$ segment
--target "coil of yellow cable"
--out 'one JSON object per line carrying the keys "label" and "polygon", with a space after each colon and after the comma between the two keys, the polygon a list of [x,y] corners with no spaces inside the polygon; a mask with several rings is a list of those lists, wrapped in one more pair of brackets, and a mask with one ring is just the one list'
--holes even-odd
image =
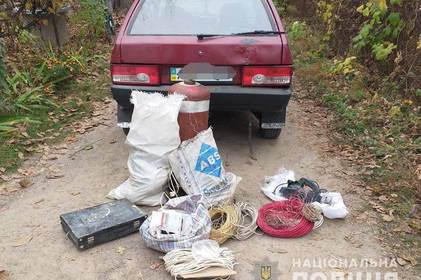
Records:
{"label": "coil of yellow cable", "polygon": [[212,228],[210,234],[210,239],[217,241],[220,244],[224,243],[226,240],[232,237],[236,234],[237,230],[237,226],[239,221],[238,212],[234,205],[223,205],[225,206],[215,207],[209,210],[209,214],[211,219],[212,224]]}

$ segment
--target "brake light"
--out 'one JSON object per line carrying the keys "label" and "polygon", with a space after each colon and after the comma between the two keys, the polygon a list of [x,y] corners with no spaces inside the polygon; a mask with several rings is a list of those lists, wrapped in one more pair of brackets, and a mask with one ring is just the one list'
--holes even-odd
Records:
{"label": "brake light", "polygon": [[291,84],[292,77],[293,71],[292,67],[273,67],[267,66],[269,67],[243,67],[243,76],[242,85],[245,86],[287,86]]}
{"label": "brake light", "polygon": [[112,65],[111,70],[112,78],[112,82],[115,84],[141,85],[159,85],[160,81],[159,73],[159,69],[157,65],[147,66],[120,65]]}

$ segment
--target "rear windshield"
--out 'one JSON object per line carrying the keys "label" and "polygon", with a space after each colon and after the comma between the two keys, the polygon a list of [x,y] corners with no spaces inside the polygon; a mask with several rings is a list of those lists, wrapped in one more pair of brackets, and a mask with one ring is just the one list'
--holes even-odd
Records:
{"label": "rear windshield", "polygon": [[257,30],[262,31],[274,31],[269,14],[263,0],[144,0],[142,5],[137,14],[132,22],[129,32],[130,35],[188,35],[207,34],[226,35],[234,33],[249,32]]}

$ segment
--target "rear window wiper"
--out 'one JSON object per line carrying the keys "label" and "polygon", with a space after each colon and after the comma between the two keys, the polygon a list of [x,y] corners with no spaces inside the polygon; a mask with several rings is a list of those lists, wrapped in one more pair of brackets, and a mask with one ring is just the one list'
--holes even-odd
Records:
{"label": "rear window wiper", "polygon": [[200,40],[204,40],[202,39],[210,37],[223,36],[227,36],[223,34],[198,34],[196,35],[199,41]]}
{"label": "rear window wiper", "polygon": [[199,40],[203,40],[205,38],[221,36],[232,36],[251,35],[259,35],[272,34],[277,35],[282,34],[285,32],[271,31],[260,30],[257,30],[253,31],[245,32],[226,34],[198,34],[196,35]]}
{"label": "rear window wiper", "polygon": [[229,34],[233,36],[250,35],[259,35],[272,34],[276,35],[283,34],[283,32],[274,31],[256,30],[254,31],[244,32],[236,33]]}

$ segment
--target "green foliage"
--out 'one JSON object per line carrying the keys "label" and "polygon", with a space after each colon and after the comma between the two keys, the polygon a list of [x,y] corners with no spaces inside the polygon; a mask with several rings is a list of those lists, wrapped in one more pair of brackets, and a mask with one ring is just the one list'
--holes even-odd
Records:
{"label": "green foliage", "polygon": [[105,27],[104,23],[105,19],[104,8],[102,1],[96,0],[80,0],[80,10],[71,19],[72,23],[76,25],[83,24],[79,30],[80,32],[80,36],[84,38],[98,39],[104,36],[105,32]]}
{"label": "green foliage", "polygon": [[292,24],[288,31],[289,38],[290,38],[293,40],[297,40],[302,38],[306,35],[306,31],[307,27],[305,22],[296,21],[292,23]]}
{"label": "green foliage", "polygon": [[323,22],[326,27],[326,32],[323,37],[323,41],[328,41],[330,40],[333,33],[334,25],[334,12],[335,4],[334,2],[330,3],[327,1],[317,1],[317,5],[318,9],[317,8],[317,13]]}
{"label": "green foliage", "polygon": [[[21,53],[14,59],[14,63],[9,63],[9,73],[4,72],[4,79],[0,104],[0,135],[13,135],[17,130],[17,126],[33,124],[38,124],[37,115],[42,114],[58,107],[56,94],[68,80],[78,75],[84,68],[86,63],[83,58],[79,50],[75,51],[71,49],[61,51],[52,49],[51,47],[43,47],[38,39],[27,31],[21,30],[18,34],[17,39],[17,43],[25,47],[25,51]],[[27,63],[31,64],[31,67],[27,67]]]}
{"label": "green foliage", "polygon": [[335,59],[333,63],[332,72],[336,74],[351,75],[349,74],[357,75],[359,72],[356,70],[355,65],[356,56],[352,56],[346,58],[342,61]]}
{"label": "green foliage", "polygon": [[389,42],[384,42],[386,43],[382,43],[374,44],[372,47],[372,51],[376,60],[383,61],[381,60],[386,60],[393,51],[393,50],[397,48],[398,47],[394,44]]}
{"label": "green foliage", "polygon": [[286,0],[275,0],[273,1],[276,7],[277,7],[278,13],[282,16],[286,15],[287,10],[288,6],[288,1]]}
{"label": "green foliage", "polygon": [[405,26],[405,24],[401,17],[400,13],[392,10],[393,6],[400,5],[400,0],[389,0],[391,6],[389,9],[387,0],[371,0],[364,4],[358,7],[356,10],[366,18],[357,36],[354,37],[353,42],[354,51],[359,52],[365,48],[370,48],[375,59],[379,61],[383,61],[389,58],[389,57],[397,47],[396,42],[400,33]]}

